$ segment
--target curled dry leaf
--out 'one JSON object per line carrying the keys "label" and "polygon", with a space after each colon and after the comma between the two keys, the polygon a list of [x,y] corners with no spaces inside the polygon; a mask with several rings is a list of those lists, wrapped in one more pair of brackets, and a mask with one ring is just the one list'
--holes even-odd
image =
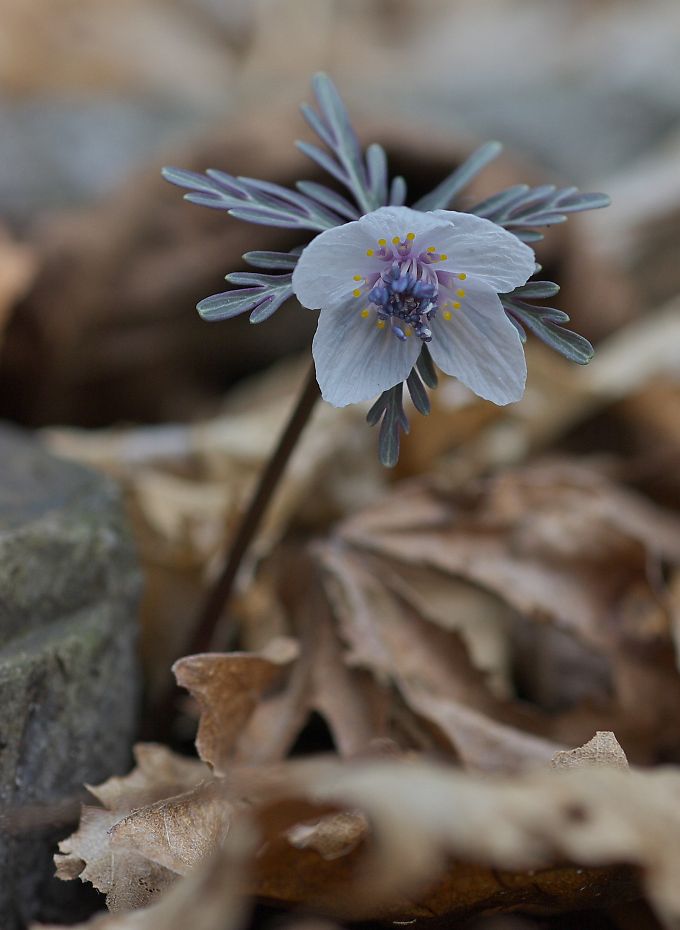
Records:
{"label": "curled dry leaf", "polygon": [[60,843],[55,859],[57,877],[67,880],[77,877],[89,882],[106,895],[107,905],[111,911],[127,910],[143,906],[176,881],[175,872],[139,853],[134,845],[112,845],[112,829],[133,810],[158,802],[163,809],[166,799],[190,790],[209,777],[209,770],[199,761],[178,756],[161,745],[143,744],[135,748],[136,768],[126,777],[114,777],[99,786],[90,786],[89,790],[100,803],[102,807],[84,806],[79,831]]}
{"label": "curled dry leaf", "polygon": [[297,618],[298,641],[283,637],[275,638],[259,653],[234,653],[188,656],[175,663],[174,670],[179,684],[188,688],[199,701],[201,716],[196,744],[200,757],[212,766],[217,774],[223,774],[233,762],[252,765],[281,760],[286,756],[314,710],[324,716],[341,752],[350,756],[370,750],[374,738],[387,735],[383,725],[387,710],[388,699],[368,676],[352,671],[343,661],[342,648],[335,631],[325,601],[317,599],[302,603]]}
{"label": "curled dry leaf", "polygon": [[314,822],[296,824],[287,832],[287,839],[294,848],[301,849],[313,849],[325,860],[333,860],[349,854],[366,838],[368,830],[368,822],[360,811],[333,813]]}
{"label": "curled dry leaf", "polygon": [[[581,744],[595,730],[615,729],[635,761],[680,757],[680,729],[675,708],[680,697],[680,679],[675,668],[664,571],[680,565],[680,521],[593,470],[570,462],[548,461],[494,476],[457,492],[431,482],[413,483],[342,523],[333,539],[316,550],[349,664],[371,669],[377,677],[391,675],[417,713],[438,727],[457,716],[443,711],[441,701],[454,701],[491,719],[557,745]],[[495,613],[493,661],[466,632],[475,613],[466,618],[459,596],[461,581],[494,597],[506,608]],[[513,767],[512,756],[494,758],[464,754],[462,717],[460,732],[449,731],[455,748],[469,764],[489,768]],[[532,699],[534,707],[502,700],[503,689],[520,675],[523,695]],[[446,603],[446,580],[451,580],[447,617],[427,604],[427,578],[431,578],[440,603]],[[454,629],[467,646],[454,664]],[[517,744],[517,758],[531,759],[530,747]],[[548,745],[533,744],[545,760]],[[477,675],[469,660],[479,662]]]}
{"label": "curled dry leaf", "polygon": [[131,850],[154,865],[168,870],[174,877],[186,874],[219,846],[227,835],[233,823],[235,806],[226,799],[224,788],[214,781],[208,781],[180,795],[164,799],[135,810],[116,822],[109,830],[110,846],[113,855],[125,855]]}
{"label": "curled dry leaf", "polygon": [[[360,809],[369,822],[371,842],[359,859],[355,850],[331,862],[302,849],[293,852],[275,844],[276,856],[265,854],[259,858],[257,891],[273,899],[326,907],[343,916],[378,916],[396,919],[442,916],[456,917],[485,908],[520,904],[559,907],[569,899],[583,907],[607,894],[619,899],[638,895],[633,874],[618,866],[639,866],[647,894],[667,927],[676,927],[680,918],[680,899],[677,886],[680,778],[677,770],[623,771],[611,766],[573,768],[569,771],[542,770],[510,778],[481,779],[455,770],[421,763],[372,762],[341,765],[295,764],[288,771],[289,782],[280,784],[281,798],[271,811],[262,812],[280,827],[288,808],[293,821],[301,815],[293,800],[296,795],[319,805],[334,804]],[[330,831],[333,818],[325,818],[325,828]]]}
{"label": "curled dry leaf", "polygon": [[[431,483],[412,483],[345,521],[328,540],[315,543],[306,554],[270,560],[256,594],[249,630],[262,625],[262,604],[276,604],[277,627],[292,632],[299,644],[299,657],[277,670],[259,654],[189,657],[177,663],[178,679],[203,702],[198,752],[219,771],[236,761],[252,764],[283,759],[313,711],[324,717],[338,751],[348,757],[372,751],[381,741],[459,761],[467,768],[501,773],[548,765],[558,751],[587,740],[594,731],[615,727],[635,761],[680,757],[680,728],[675,710],[680,692],[671,636],[671,621],[653,567],[680,565],[680,522],[590,469],[567,462],[544,462],[480,482],[464,491],[450,491]],[[260,685],[246,676],[259,668],[265,674]],[[272,676],[277,677],[277,690],[263,696]],[[250,608],[247,593],[239,605],[243,616]],[[244,670],[241,684],[233,677],[235,668]]]}
{"label": "curled dry leaf", "polygon": [[[370,669],[384,681],[391,683],[414,714],[434,731],[436,745],[472,768],[488,770],[512,771],[538,764],[546,764],[559,747],[555,744],[522,731],[518,726],[531,718],[495,699],[479,674],[471,665],[468,654],[458,636],[424,620],[388,587],[390,569],[378,564],[371,557],[362,559],[330,547],[317,551],[326,575],[326,587],[344,639],[350,646],[346,661],[350,666]],[[494,713],[504,721],[492,719]]]}
{"label": "curled dry leaf", "polygon": [[628,762],[625,754],[612,732],[600,732],[596,733],[594,737],[581,747],[556,753],[551,762],[552,766],[556,768],[568,768],[585,765],[612,766],[623,769],[628,769]]}
{"label": "curled dry leaf", "polygon": [[196,744],[200,757],[212,767],[216,774],[224,774],[228,761],[238,755],[237,744],[244,727],[262,697],[281,676],[282,669],[299,656],[298,644],[290,638],[280,637],[274,639],[259,653],[209,653],[185,657],[176,662],[173,668],[178,684],[190,691],[199,703],[201,715]]}
{"label": "curled dry leaf", "polygon": [[[515,776],[483,777],[413,758],[346,762],[317,759],[254,769],[231,768],[226,777],[192,789],[183,795],[147,805],[123,817],[110,833],[111,852],[134,852],[129,861],[131,882],[136,868],[143,878],[141,861],[159,863],[188,876],[177,888],[188,887],[209,867],[210,854],[250,823],[260,838],[251,850],[249,878],[240,885],[241,893],[253,893],[273,903],[318,908],[342,918],[406,920],[445,917],[456,919],[491,909],[580,907],[637,897],[641,894],[634,869],[638,868],[646,893],[667,928],[679,925],[680,907],[676,876],[680,863],[680,769],[624,770],[611,763],[613,741],[607,737],[609,764],[548,768]],[[166,930],[162,924],[140,923],[151,930]]]}
{"label": "curled dry leaf", "polygon": [[128,911],[145,906],[176,881],[176,874],[153,862],[133,848],[117,849],[112,848],[110,832],[122,815],[84,806],[78,831],[71,837],[58,843],[61,854],[55,854],[56,876],[61,879],[68,880],[78,877],[83,881],[88,881],[99,891],[105,894],[107,906],[111,912]]}
{"label": "curled dry leaf", "polygon": [[[230,833],[224,844],[187,878],[179,882],[161,899],[154,903],[133,911],[96,916],[85,924],[78,925],[74,930],[188,930],[239,930],[243,926],[246,907],[242,892],[244,863],[253,854],[254,836],[244,824],[239,824]],[[55,926],[34,926],[33,930],[60,930]]]}

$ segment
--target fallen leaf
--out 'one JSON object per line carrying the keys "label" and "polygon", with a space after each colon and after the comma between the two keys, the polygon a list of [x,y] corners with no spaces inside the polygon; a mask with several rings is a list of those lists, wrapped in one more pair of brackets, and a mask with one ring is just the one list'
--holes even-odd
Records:
{"label": "fallen leaf", "polygon": [[585,765],[597,765],[612,766],[622,769],[628,769],[628,762],[624,752],[612,732],[597,732],[594,737],[581,747],[571,750],[558,751],[550,762],[554,768],[568,768]]}
{"label": "fallen leaf", "polygon": [[[510,778],[480,778],[451,769],[418,763],[376,762],[359,764],[290,767],[289,776],[301,786],[300,796],[320,805],[332,803],[361,810],[370,823],[372,842],[360,860],[355,849],[342,859],[323,865],[305,850],[286,855],[280,847],[266,862],[267,874],[258,873],[267,896],[290,903],[311,903],[347,917],[359,914],[404,919],[447,915],[451,919],[479,908],[550,902],[556,907],[564,896],[585,906],[603,894],[636,896],[632,872],[609,867],[627,864],[639,867],[649,896],[666,927],[675,927],[680,916],[675,864],[680,853],[674,821],[680,789],[678,770],[622,771],[613,766],[575,767],[568,771],[545,770]],[[277,817],[279,824],[293,795],[283,779]],[[291,818],[300,815],[291,805]],[[555,869],[556,863],[573,864]]]}
{"label": "fallen leaf", "polygon": [[188,689],[198,702],[202,712],[196,742],[200,757],[211,766],[215,774],[222,775],[237,751],[236,745],[245,725],[255,709],[260,699],[281,675],[282,670],[300,654],[297,644],[293,639],[280,637],[271,641],[260,654],[238,653],[208,653],[186,657],[177,661],[173,667],[178,684]]}
{"label": "fallen leaf", "polygon": [[[342,636],[349,647],[344,659],[351,668],[370,669],[378,680],[392,684],[421,721],[434,727],[447,750],[468,767],[491,771],[512,771],[538,764],[546,764],[558,748],[557,744],[522,731],[519,725],[529,723],[530,715],[515,711],[506,703],[495,698],[471,663],[467,652],[458,636],[422,619],[389,588],[391,568],[329,546],[316,548],[327,579],[327,589]],[[494,714],[509,721],[505,723],[493,719]]]}
{"label": "fallen leaf", "polygon": [[[100,915],[83,924],[79,924],[74,930],[185,930],[190,927],[194,930],[238,930],[243,926],[247,907],[242,892],[244,862],[253,854],[254,836],[242,824],[231,831],[223,845],[185,879],[178,882],[157,902],[129,912]],[[33,925],[33,930],[60,930],[54,925]]]}
{"label": "fallen leaf", "polygon": [[[457,760],[467,768],[501,773],[548,765],[559,750],[586,741],[594,731],[616,727],[627,750],[637,762],[680,755],[680,729],[674,709],[680,696],[668,610],[649,566],[680,563],[680,522],[594,471],[568,462],[545,462],[487,479],[459,492],[437,483],[415,482],[342,522],[328,540],[315,542],[308,552],[270,559],[259,581],[253,623],[273,610],[277,629],[287,630],[299,642],[299,656],[278,674],[278,686],[269,694],[232,676],[230,662],[250,670],[258,668],[258,655],[187,657],[176,668],[192,668],[191,692],[203,695],[199,753],[223,772],[236,761],[253,764],[284,759],[314,711],[324,717],[339,753],[348,758],[369,753],[383,744]],[[223,664],[229,682],[222,696],[212,671]],[[248,615],[247,594],[238,609]],[[474,625],[479,622],[486,631],[482,640]],[[237,714],[229,701],[243,703]]]}
{"label": "fallen leaf", "polygon": [[209,770],[197,760],[179,756],[162,746],[154,744],[140,744],[135,749],[136,768],[126,777],[113,777],[99,786],[89,786],[89,790],[103,807],[84,806],[78,831],[60,843],[55,859],[57,877],[67,880],[77,877],[89,882],[106,895],[107,905],[111,911],[124,911],[144,906],[175,882],[177,874],[139,854],[134,848],[115,849],[111,844],[112,828],[131,811],[157,801],[164,805],[168,798],[194,787],[210,776]]}
{"label": "fallen leaf", "polygon": [[180,795],[164,799],[137,809],[117,821],[108,831],[112,856],[126,857],[131,852],[177,875],[185,875],[221,845],[233,826],[235,806],[225,798],[224,788],[217,781],[208,781]]}
{"label": "fallen leaf", "polygon": [[287,832],[287,838],[291,845],[298,849],[313,849],[324,859],[330,861],[349,854],[365,839],[368,831],[368,824],[365,817],[359,812],[340,812],[310,823],[298,823]]}
{"label": "fallen leaf", "polygon": [[[547,461],[503,473],[460,489],[448,489],[444,481],[414,482],[344,521],[321,553],[322,566],[330,577],[327,587],[347,649],[346,662],[409,681],[411,695],[419,677],[428,680],[419,704],[434,708],[442,698],[452,699],[494,721],[559,744],[581,744],[594,731],[614,728],[634,760],[679,757],[680,731],[673,708],[680,699],[680,683],[673,659],[670,616],[660,569],[671,570],[680,563],[680,520],[593,470],[567,461]],[[495,612],[506,647],[497,646],[491,672],[507,686],[490,688],[484,676],[490,663],[464,636],[465,620],[454,617],[469,601],[459,601],[461,581],[484,590],[507,606],[505,612]],[[448,602],[453,619],[445,622],[427,607],[425,578],[437,576],[437,600],[446,602],[446,581],[452,580]],[[509,700],[507,688],[526,652],[521,690],[535,701],[533,707]],[[456,670],[444,671],[456,641],[459,654]],[[459,638],[440,632],[438,646],[432,624],[461,632]],[[517,759],[532,756],[520,750],[517,732]]]}

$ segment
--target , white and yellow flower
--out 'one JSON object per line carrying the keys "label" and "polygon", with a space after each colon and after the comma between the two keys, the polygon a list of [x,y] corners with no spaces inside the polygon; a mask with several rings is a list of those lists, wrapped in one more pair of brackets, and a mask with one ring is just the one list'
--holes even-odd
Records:
{"label": ", white and yellow flower", "polygon": [[312,349],[323,399],[338,407],[370,399],[407,379],[425,342],[433,359],[442,372],[456,377],[479,396],[500,405],[518,401],[525,390],[526,366],[522,343],[498,296],[524,284],[536,269],[534,251],[509,232],[489,220],[470,214],[444,210],[425,212],[397,206],[380,208],[354,221],[322,232],[304,249],[293,272],[292,287],[302,306],[321,310]]}

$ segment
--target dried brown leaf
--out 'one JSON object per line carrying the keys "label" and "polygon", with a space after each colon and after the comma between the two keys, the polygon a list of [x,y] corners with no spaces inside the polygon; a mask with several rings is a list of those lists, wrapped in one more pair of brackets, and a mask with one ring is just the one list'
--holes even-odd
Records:
{"label": "dried brown leaf", "polygon": [[109,831],[110,848],[113,855],[125,855],[131,851],[177,875],[185,875],[223,843],[233,823],[235,806],[226,799],[224,789],[217,781],[210,781],[180,795],[137,809],[115,823]]}
{"label": "dried brown leaf", "polygon": [[[499,724],[514,726],[516,760],[532,755],[520,742],[541,737],[558,744],[582,743],[595,730],[615,728],[634,758],[641,761],[680,755],[680,729],[673,708],[680,699],[680,685],[671,650],[671,616],[661,568],[680,563],[680,520],[592,470],[573,463],[552,461],[501,474],[459,491],[416,482],[341,524],[334,543],[320,550],[324,569],[331,578],[327,586],[348,651],[347,661],[408,682],[412,702],[430,708],[431,716],[464,722],[458,712],[443,714],[441,699],[451,699]],[[479,660],[463,619],[455,617],[470,601],[461,600],[461,582],[480,587],[506,607],[494,612],[496,628],[495,664]],[[509,661],[522,670],[522,689],[539,704],[533,710],[498,698],[512,685]],[[426,578],[435,576],[440,615],[445,609],[447,580],[451,580],[448,622],[427,607]],[[466,648],[456,661],[451,658],[456,637],[435,636],[432,625],[459,631]],[[470,659],[484,674],[490,666],[501,688],[470,667]],[[428,682],[421,698],[413,692],[420,678]]]}
{"label": "dried brown leaf", "polygon": [[92,884],[106,895],[107,905],[111,911],[123,911],[144,906],[176,881],[177,875],[162,863],[153,862],[132,847],[112,846],[112,829],[132,810],[158,801],[162,808],[166,803],[165,799],[186,791],[208,778],[210,772],[202,763],[175,754],[160,745],[142,744],[135,747],[136,768],[127,776],[112,778],[98,786],[90,786],[89,791],[103,804],[101,808],[85,806],[78,831],[60,843],[55,859],[57,877],[67,880],[77,877]]}
{"label": "dried brown leaf", "polygon": [[245,725],[262,697],[281,676],[282,670],[299,655],[298,643],[289,638],[281,637],[273,640],[259,653],[209,653],[190,656],[178,660],[173,667],[178,684],[188,689],[198,702],[202,712],[196,743],[200,757],[212,767],[216,774],[223,774],[237,752],[237,743]]}
{"label": "dried brown leaf", "polygon": [[[318,551],[327,579],[327,589],[342,633],[350,648],[346,655],[348,666],[371,669],[377,678],[392,683],[415,714],[436,729],[445,746],[467,766],[490,771],[514,771],[537,764],[546,764],[559,746],[521,731],[517,725],[527,722],[528,716],[515,713],[488,690],[482,677],[471,665],[468,654],[458,636],[423,620],[389,589],[389,568],[370,559],[353,557],[340,549],[318,547]],[[493,714],[506,718],[514,726],[493,720]]]}
{"label": "dried brown leaf", "polygon": [[[188,877],[180,881],[157,902],[130,912],[96,916],[86,923],[78,925],[74,930],[186,930],[188,926],[195,930],[237,930],[244,924],[245,904],[242,893],[244,863],[253,853],[253,835],[241,824],[231,831],[226,841],[201,867],[194,869]],[[33,930],[60,930],[55,926],[34,926]]]}
{"label": "dried brown leaf", "polygon": [[139,743],[133,749],[136,766],[130,773],[124,776],[114,776],[98,786],[88,786],[88,789],[106,809],[113,812],[126,811],[163,798],[186,791],[208,778],[210,774],[208,769],[198,760],[177,754],[163,745],[151,743]]}
{"label": "dried brown leaf", "polygon": [[90,882],[96,889],[105,894],[108,908],[113,912],[133,910],[145,906],[176,881],[177,875],[130,849],[116,851],[111,848],[110,831],[121,815],[84,806],[78,831],[69,838],[60,842],[59,847],[61,854],[55,854],[56,876],[64,881],[78,877],[83,881]]}
{"label": "dried brown leaf", "polygon": [[[320,908],[339,917],[407,920],[434,916],[460,918],[488,909],[547,906],[558,910],[638,896],[636,878],[625,866],[640,868],[649,898],[669,929],[680,921],[680,904],[675,877],[680,857],[680,770],[625,771],[613,765],[577,765],[565,770],[548,769],[511,777],[480,777],[413,759],[345,763],[323,760],[286,763],[274,768],[232,769],[225,780],[134,811],[113,830],[112,851],[120,840],[139,857],[130,859],[131,870],[151,858],[186,873],[252,816],[263,833],[247,887],[272,902]],[[239,817],[233,818],[233,799],[241,799]]]}
{"label": "dried brown leaf", "polygon": [[[668,928],[680,922],[680,898],[677,885],[680,779],[678,770],[622,771],[613,766],[577,767],[567,771],[545,770],[511,778],[482,779],[453,770],[415,763],[377,763],[291,767],[289,775],[302,786],[302,795],[319,804],[336,804],[358,809],[369,819],[372,840],[367,859],[357,859],[357,849],[332,862],[312,857],[307,849],[285,855],[282,847],[267,862],[267,874],[260,873],[259,891],[276,899],[325,906],[344,916],[366,915],[399,918],[468,914],[491,903],[508,908],[519,903],[560,905],[593,902],[608,887],[611,895],[637,895],[632,875],[616,868],[626,864],[641,867],[647,893]],[[278,824],[291,800],[290,785],[276,810]],[[300,811],[291,805],[291,818],[300,817]]]}
{"label": "dried brown leaf", "polygon": [[286,836],[291,845],[298,849],[313,849],[325,860],[333,860],[353,852],[366,837],[368,830],[368,824],[365,817],[359,812],[341,812],[336,814],[332,814],[311,823],[300,823],[289,829]]}
{"label": "dried brown leaf", "polygon": [[[594,644],[601,644],[606,632],[601,621],[614,599],[620,596],[620,582],[630,574],[631,563],[639,570],[647,556],[680,561],[680,522],[632,493],[610,483],[598,473],[573,463],[548,462],[504,474],[478,485],[476,491],[447,498],[430,489],[415,486],[346,522],[339,536],[362,551],[368,549],[388,558],[463,576],[495,592],[520,611],[539,620],[547,619]],[[424,524],[419,513],[428,511],[419,498],[432,503],[432,519]],[[414,516],[409,522],[408,513],[414,507]],[[394,512],[401,516],[400,526]],[[603,562],[609,570],[602,573]]]}
{"label": "dried brown leaf", "polygon": [[623,769],[628,769],[628,762],[625,754],[613,733],[600,731],[596,733],[594,737],[581,747],[556,753],[551,762],[553,768],[568,768],[585,765],[598,765],[612,766]]}

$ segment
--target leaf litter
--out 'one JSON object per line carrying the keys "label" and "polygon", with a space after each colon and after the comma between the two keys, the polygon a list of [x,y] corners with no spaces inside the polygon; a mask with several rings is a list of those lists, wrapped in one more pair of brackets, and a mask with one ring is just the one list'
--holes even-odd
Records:
{"label": "leaf litter", "polygon": [[[86,808],[79,832],[63,843],[58,874],[89,880],[107,894],[109,906],[155,929],[153,910],[208,873],[234,828],[255,835],[230,907],[250,896],[281,906],[311,908],[338,919],[455,920],[494,910],[562,911],[647,897],[664,927],[680,927],[680,899],[677,892],[680,778],[673,767],[644,770],[627,764],[676,760],[680,752],[675,630],[664,580],[680,563],[680,532],[677,518],[610,479],[601,471],[564,458],[540,461],[457,487],[446,475],[400,483],[376,504],[347,517],[326,537],[266,558],[250,604],[247,589],[238,603],[243,641],[257,642],[261,612],[276,601],[278,635],[251,651],[186,656],[175,664],[176,679],[196,698],[200,711],[197,745],[201,764],[152,746],[138,748],[138,769],[93,790],[104,809]],[[540,638],[541,660],[553,670],[550,694],[518,690],[516,651],[526,628],[560,634]],[[313,713],[325,719],[339,758],[287,759]],[[573,688],[574,662],[587,653],[598,653],[603,664],[581,668],[592,679],[590,691]],[[489,618],[482,636],[477,626],[480,615]]]}
{"label": "leaf litter", "polygon": [[[185,627],[222,558],[242,503],[292,397],[299,368],[276,369],[230,397],[220,413],[197,424],[98,431],[51,430],[46,439],[58,451],[108,470],[123,482],[148,580],[144,619],[148,681],[158,687],[174,659],[177,678],[194,697],[200,762],[143,743],[132,774],[91,789],[100,806],[87,805],[78,831],[63,843],[56,863],[61,878],[89,881],[105,894],[111,912],[85,925],[109,930],[246,929],[255,899],[291,912],[289,926],[330,927],[329,920],[441,921],[454,928],[485,915],[499,914],[497,927],[582,925],[580,910],[596,910],[608,927],[680,927],[679,760],[680,525],[678,521],[678,306],[672,281],[645,314],[608,267],[598,355],[590,367],[573,374],[539,347],[531,347],[532,380],[524,402],[511,410],[491,411],[454,385],[438,396],[430,419],[416,419],[393,485],[370,468],[372,450],[360,443],[357,413],[319,415],[245,568],[232,613],[240,633],[228,652],[181,657]],[[621,235],[630,267],[646,249],[632,225],[597,233],[603,243]],[[322,720],[324,757],[297,759]],[[568,255],[575,279],[599,249],[590,244]],[[624,295],[625,317],[617,318],[616,293]],[[583,317],[599,305],[593,290]]]}

